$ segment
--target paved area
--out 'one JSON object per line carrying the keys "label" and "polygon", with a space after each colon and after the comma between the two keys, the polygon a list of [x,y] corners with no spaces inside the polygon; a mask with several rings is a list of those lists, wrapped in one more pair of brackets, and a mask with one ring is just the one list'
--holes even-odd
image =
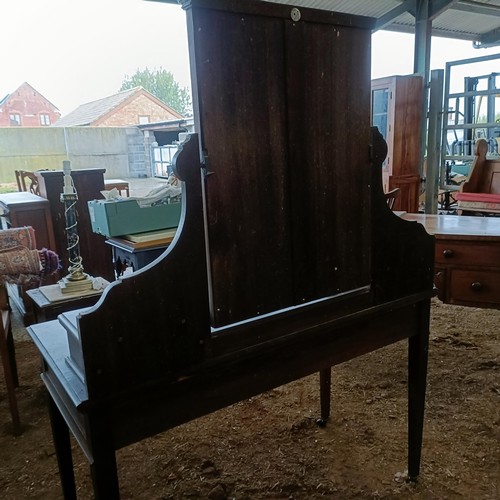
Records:
{"label": "paved area", "polygon": [[166,179],[153,177],[146,178],[123,178],[123,180],[129,182],[130,196],[142,197],[146,195],[149,191],[160,184],[167,182]]}

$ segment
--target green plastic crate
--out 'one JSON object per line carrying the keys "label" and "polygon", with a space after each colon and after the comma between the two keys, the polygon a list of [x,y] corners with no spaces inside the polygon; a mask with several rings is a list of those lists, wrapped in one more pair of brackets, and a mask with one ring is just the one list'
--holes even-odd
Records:
{"label": "green plastic crate", "polygon": [[178,227],[181,211],[181,203],[175,203],[141,208],[136,200],[119,199],[121,200],[93,200],[88,202],[89,211],[93,232],[109,237],[119,236],[171,228]]}

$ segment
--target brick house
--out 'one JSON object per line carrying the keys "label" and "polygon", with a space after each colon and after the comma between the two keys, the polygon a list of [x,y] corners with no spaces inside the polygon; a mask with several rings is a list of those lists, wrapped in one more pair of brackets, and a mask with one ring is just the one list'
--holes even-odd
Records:
{"label": "brick house", "polygon": [[169,121],[184,118],[180,114],[142,87],[136,87],[101,99],[83,104],[57,121],[56,126],[106,126],[110,127],[117,126],[126,126]]}
{"label": "brick house", "polygon": [[0,100],[0,127],[28,127],[49,126],[53,124],[60,118],[61,114],[57,107],[55,106],[25,81],[20,87]]}

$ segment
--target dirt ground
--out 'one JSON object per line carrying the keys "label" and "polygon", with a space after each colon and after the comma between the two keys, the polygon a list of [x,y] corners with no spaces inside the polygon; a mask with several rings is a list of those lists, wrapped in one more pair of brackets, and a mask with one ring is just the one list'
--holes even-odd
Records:
{"label": "dirt ground", "polygon": [[[406,465],[406,362],[406,341],[337,366],[333,372],[332,419],[324,429],[314,424],[319,410],[317,375],[276,389],[121,450],[117,453],[122,499],[139,499],[334,499],[382,498],[387,499],[500,499],[500,311],[443,305],[437,299],[433,302],[426,415],[421,476],[416,484],[404,481]],[[3,376],[0,381],[0,498],[7,500],[62,498],[46,407],[46,397],[39,375],[38,355],[30,340],[23,337],[17,340],[17,357],[21,382],[18,395],[24,431],[19,437],[12,436]],[[75,443],[74,448],[79,498],[92,499],[88,464]]]}

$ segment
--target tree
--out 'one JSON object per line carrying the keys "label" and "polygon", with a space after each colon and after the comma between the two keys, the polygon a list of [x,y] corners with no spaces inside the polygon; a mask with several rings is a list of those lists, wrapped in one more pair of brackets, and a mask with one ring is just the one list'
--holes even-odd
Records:
{"label": "tree", "polygon": [[183,88],[176,82],[172,73],[162,68],[150,70],[146,67],[143,71],[138,69],[133,76],[126,75],[119,91],[127,90],[139,86],[141,86],[155,96],[182,115],[188,117],[191,113],[191,98],[188,88]]}

